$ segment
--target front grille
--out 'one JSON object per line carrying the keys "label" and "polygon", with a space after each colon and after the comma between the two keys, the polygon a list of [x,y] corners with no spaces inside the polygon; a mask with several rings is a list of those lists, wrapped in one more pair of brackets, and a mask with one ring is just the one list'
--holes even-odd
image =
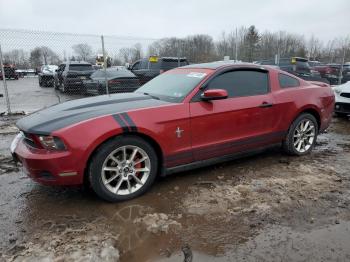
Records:
{"label": "front grille", "polygon": [[31,147],[36,148],[38,148],[35,142],[29,133],[25,132],[22,132],[24,137],[24,142]]}
{"label": "front grille", "polygon": [[346,98],[350,98],[350,93],[342,93],[339,95]]}

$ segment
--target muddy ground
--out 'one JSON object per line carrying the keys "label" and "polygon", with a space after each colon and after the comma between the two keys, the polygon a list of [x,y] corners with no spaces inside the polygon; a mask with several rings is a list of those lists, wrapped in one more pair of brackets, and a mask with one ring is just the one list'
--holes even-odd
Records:
{"label": "muddy ground", "polygon": [[7,149],[16,132],[13,126],[14,120],[2,118],[0,126],[0,261],[184,261],[185,253],[189,262],[192,255],[194,261],[350,261],[350,123],[348,119],[335,118],[328,132],[319,136],[316,148],[312,154],[300,158],[283,155],[278,147],[261,154],[223,164],[171,176],[157,181],[151,191],[138,199],[116,204],[107,203],[79,188],[46,187],[36,184],[23,175],[20,168],[13,165]]}

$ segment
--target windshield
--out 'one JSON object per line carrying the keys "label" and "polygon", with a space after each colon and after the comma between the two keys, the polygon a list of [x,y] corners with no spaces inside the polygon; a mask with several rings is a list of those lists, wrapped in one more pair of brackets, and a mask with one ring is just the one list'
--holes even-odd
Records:
{"label": "windshield", "polygon": [[193,71],[185,70],[177,70],[169,73],[165,73],[158,76],[145,84],[135,92],[140,93],[146,93],[157,97],[162,100],[178,103],[182,101],[200,82],[206,75],[206,73],[198,72],[194,69]]}

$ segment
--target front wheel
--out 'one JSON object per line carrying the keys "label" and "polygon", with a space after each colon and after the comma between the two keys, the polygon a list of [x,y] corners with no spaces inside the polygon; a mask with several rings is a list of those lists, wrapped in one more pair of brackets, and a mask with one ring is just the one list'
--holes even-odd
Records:
{"label": "front wheel", "polygon": [[144,140],[138,137],[132,136],[125,137],[121,136],[113,139],[104,144],[98,149],[91,162],[89,172],[89,180],[92,187],[98,196],[107,201],[114,202],[132,199],[146,192],[152,186],[157,174],[157,156],[153,148]]}
{"label": "front wheel", "polygon": [[283,142],[283,148],[285,152],[291,155],[304,155],[309,153],[313,148],[315,144],[317,138],[318,132],[318,126],[317,121],[314,116],[308,113],[303,113],[298,117],[294,120],[288,131],[287,137]]}

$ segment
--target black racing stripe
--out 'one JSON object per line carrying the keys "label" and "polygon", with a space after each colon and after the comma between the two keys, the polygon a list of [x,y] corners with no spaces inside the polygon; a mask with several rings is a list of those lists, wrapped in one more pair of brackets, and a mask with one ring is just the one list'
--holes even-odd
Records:
{"label": "black racing stripe", "polygon": [[113,116],[113,117],[121,127],[123,131],[123,133],[125,133],[129,132],[129,129],[127,125],[123,120],[120,115],[121,114],[115,114],[111,116]]}
{"label": "black racing stripe", "polygon": [[138,131],[137,128],[136,124],[134,122],[127,113],[121,113],[121,115],[127,123],[129,128],[131,132],[136,132]]}

